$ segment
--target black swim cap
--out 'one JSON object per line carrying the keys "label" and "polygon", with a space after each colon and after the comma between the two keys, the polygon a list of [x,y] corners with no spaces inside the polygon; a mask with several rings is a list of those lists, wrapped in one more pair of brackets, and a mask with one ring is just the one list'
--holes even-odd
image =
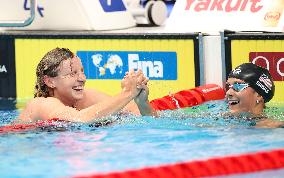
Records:
{"label": "black swim cap", "polygon": [[254,89],[257,93],[263,97],[265,103],[269,101],[273,98],[275,89],[274,83],[272,77],[267,69],[263,68],[252,63],[244,63],[232,70],[229,75],[228,78],[235,78],[240,79],[244,81],[249,84],[250,87]]}

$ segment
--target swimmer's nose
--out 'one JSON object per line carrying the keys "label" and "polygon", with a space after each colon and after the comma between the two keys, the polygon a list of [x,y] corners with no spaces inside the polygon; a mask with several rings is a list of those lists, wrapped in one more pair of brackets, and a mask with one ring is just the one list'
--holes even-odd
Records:
{"label": "swimmer's nose", "polygon": [[227,98],[231,98],[233,95],[235,91],[231,88],[229,88],[226,92],[226,96]]}
{"label": "swimmer's nose", "polygon": [[78,81],[86,82],[84,81],[86,81],[86,77],[84,73],[85,72],[81,72],[78,77],[78,79],[77,77]]}

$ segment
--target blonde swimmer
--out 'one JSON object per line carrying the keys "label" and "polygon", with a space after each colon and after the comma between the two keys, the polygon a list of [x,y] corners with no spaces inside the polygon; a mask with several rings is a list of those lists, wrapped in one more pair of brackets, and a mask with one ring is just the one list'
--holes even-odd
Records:
{"label": "blonde swimmer", "polygon": [[135,72],[133,70],[128,72],[121,82],[121,90],[116,96],[110,96],[94,89],[85,89],[86,76],[80,59],[72,52],[68,49],[64,48],[55,48],[47,53],[38,64],[36,72],[37,79],[36,81],[34,98],[30,101],[29,101],[24,109],[20,114],[15,123],[32,123],[41,120],[48,120],[54,118],[73,122],[92,123],[97,121],[101,118],[121,112],[128,112],[139,115],[147,115],[156,116],[156,112],[150,105],[148,100],[149,90],[147,86],[148,78],[145,77],[141,71]]}

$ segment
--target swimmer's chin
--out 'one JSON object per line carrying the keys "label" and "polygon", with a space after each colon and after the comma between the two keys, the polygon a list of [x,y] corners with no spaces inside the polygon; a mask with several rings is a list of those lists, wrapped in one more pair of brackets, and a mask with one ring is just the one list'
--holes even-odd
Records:
{"label": "swimmer's chin", "polygon": [[235,113],[233,114],[238,113],[244,113],[251,112],[251,110],[250,109],[245,107],[241,107],[240,104],[237,104],[233,105],[229,105],[228,108],[230,113]]}
{"label": "swimmer's chin", "polygon": [[229,113],[234,114],[240,113],[242,111],[238,110],[231,109],[230,108]]}
{"label": "swimmer's chin", "polygon": [[243,113],[246,112],[250,112],[245,108],[243,108],[239,107],[239,104],[234,104],[236,105],[229,105],[229,112],[233,114]]}
{"label": "swimmer's chin", "polygon": [[238,118],[250,115],[250,113],[241,111],[231,110],[233,111],[229,111],[227,112],[222,114],[223,117],[229,117],[232,118],[230,117],[237,118]]}
{"label": "swimmer's chin", "polygon": [[230,113],[233,115],[236,115],[234,116],[239,115],[245,113],[249,113],[251,112],[237,109],[230,109],[229,112]]}
{"label": "swimmer's chin", "polygon": [[229,112],[233,114],[243,112],[237,107],[235,106],[237,105],[229,105]]}

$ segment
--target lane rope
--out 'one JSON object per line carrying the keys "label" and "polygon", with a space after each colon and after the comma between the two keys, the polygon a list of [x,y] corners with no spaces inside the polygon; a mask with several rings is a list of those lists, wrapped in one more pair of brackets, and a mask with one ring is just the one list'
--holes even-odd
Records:
{"label": "lane rope", "polygon": [[116,172],[105,174],[83,175],[74,176],[73,178],[147,178],[182,178],[220,176],[236,174],[254,173],[256,172],[284,168],[284,149],[277,150],[267,151],[245,154],[234,156],[221,157],[213,158],[206,160],[194,161],[174,164],[164,165],[156,167],[149,167],[141,169],[134,170],[130,170],[123,172]]}

